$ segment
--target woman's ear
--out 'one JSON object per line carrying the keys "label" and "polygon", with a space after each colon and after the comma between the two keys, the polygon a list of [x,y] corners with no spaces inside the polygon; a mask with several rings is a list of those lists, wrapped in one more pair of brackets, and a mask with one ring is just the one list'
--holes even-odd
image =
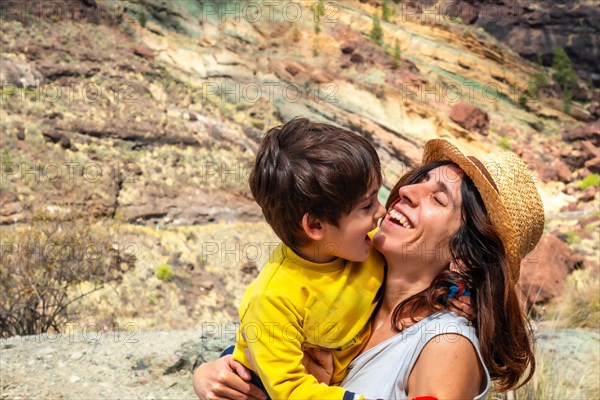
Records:
{"label": "woman's ear", "polygon": [[307,236],[312,240],[316,241],[321,240],[324,236],[325,232],[324,225],[320,219],[315,217],[308,213],[305,213],[302,219],[302,226]]}
{"label": "woman's ear", "polygon": [[466,270],[466,268],[463,263],[460,259],[456,259],[452,261],[451,262],[449,266],[450,271],[453,272],[460,274],[460,273],[464,273]]}

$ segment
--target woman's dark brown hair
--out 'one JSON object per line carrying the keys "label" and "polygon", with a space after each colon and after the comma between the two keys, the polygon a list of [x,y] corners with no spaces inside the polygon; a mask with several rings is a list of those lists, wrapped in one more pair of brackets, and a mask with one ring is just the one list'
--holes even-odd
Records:
{"label": "woman's dark brown hair", "polygon": [[[531,327],[519,305],[515,290],[509,279],[506,254],[502,242],[487,216],[486,207],[473,182],[468,176],[463,175],[461,186],[462,206],[461,226],[450,240],[450,248],[453,258],[463,263],[460,272],[453,272],[447,269],[437,276],[428,288],[401,302],[393,311],[392,318],[394,329],[398,331],[404,328],[401,319],[413,316],[418,309],[427,308],[433,311],[438,311],[444,308],[444,301],[451,285],[463,284],[471,290],[471,304],[477,315],[475,322],[482,356],[492,378],[497,384],[496,390],[504,391],[524,384],[531,379],[535,370],[535,361],[532,342]],[[392,190],[386,205],[387,210],[398,198],[401,187],[419,182],[429,171],[444,165],[458,166],[448,161],[439,161],[415,168],[404,175]],[[519,385],[520,378],[525,374],[528,368],[527,375]]]}

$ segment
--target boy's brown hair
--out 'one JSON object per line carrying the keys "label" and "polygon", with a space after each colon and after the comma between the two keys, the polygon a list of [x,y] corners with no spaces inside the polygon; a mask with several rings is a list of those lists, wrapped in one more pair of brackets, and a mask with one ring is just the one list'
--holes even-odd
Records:
{"label": "boy's brown hair", "polygon": [[255,200],[260,206],[267,221],[281,240],[293,250],[305,245],[310,241],[304,232],[301,223],[303,216],[307,213],[337,227],[341,215],[349,213],[366,193],[373,180],[380,186],[382,177],[379,157],[371,143],[364,137],[332,124],[312,122],[305,118],[296,118],[283,125],[270,129],[261,141],[249,179],[250,189]]}

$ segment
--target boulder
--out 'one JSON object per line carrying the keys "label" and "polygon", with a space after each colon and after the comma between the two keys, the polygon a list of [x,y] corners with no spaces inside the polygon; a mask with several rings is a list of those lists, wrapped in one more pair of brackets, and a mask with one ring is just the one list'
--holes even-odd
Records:
{"label": "boulder", "polygon": [[562,241],[556,235],[544,235],[532,253],[523,259],[521,266],[520,277],[518,285],[525,295],[527,300],[528,307],[535,304],[544,303],[562,294],[564,290],[567,275],[575,269],[582,267],[583,257],[573,252],[569,245]]}
{"label": "boulder", "polygon": [[600,173],[600,156],[589,160],[585,162],[584,166],[591,172],[594,173]]}
{"label": "boulder", "polygon": [[581,149],[584,153],[586,160],[589,160],[600,156],[600,152],[599,148],[587,140],[583,140],[585,141],[580,142],[580,147]]}
{"label": "boulder", "polygon": [[587,188],[579,195],[578,200],[581,202],[589,202],[594,200],[598,191],[597,187],[593,186],[591,186]]}
{"label": "boulder", "polygon": [[585,140],[589,141],[596,146],[600,146],[600,126],[597,122],[593,122],[588,124],[571,128],[566,130],[563,134],[563,139],[568,142],[579,140]]}
{"label": "boulder", "polygon": [[558,161],[555,166],[556,176],[558,180],[565,183],[569,183],[572,179],[572,173],[568,166],[565,162],[561,161]]}
{"label": "boulder", "polygon": [[472,104],[467,102],[460,102],[453,106],[449,118],[467,130],[478,132],[483,135],[487,135],[489,126],[489,117],[486,112]]}

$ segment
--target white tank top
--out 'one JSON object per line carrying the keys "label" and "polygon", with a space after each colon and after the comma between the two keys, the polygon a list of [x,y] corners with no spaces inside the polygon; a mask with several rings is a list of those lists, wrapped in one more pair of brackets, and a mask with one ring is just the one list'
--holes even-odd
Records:
{"label": "white tank top", "polygon": [[353,360],[349,366],[349,372],[341,386],[352,392],[363,394],[366,398],[399,399],[407,399],[406,391],[409,375],[420,353],[428,342],[441,334],[458,334],[470,340],[474,347],[485,372],[481,387],[481,392],[474,400],[485,399],[491,388],[491,379],[480,353],[478,340],[475,328],[468,325],[468,320],[448,311],[442,311],[428,317],[381,343],[366,351]]}

